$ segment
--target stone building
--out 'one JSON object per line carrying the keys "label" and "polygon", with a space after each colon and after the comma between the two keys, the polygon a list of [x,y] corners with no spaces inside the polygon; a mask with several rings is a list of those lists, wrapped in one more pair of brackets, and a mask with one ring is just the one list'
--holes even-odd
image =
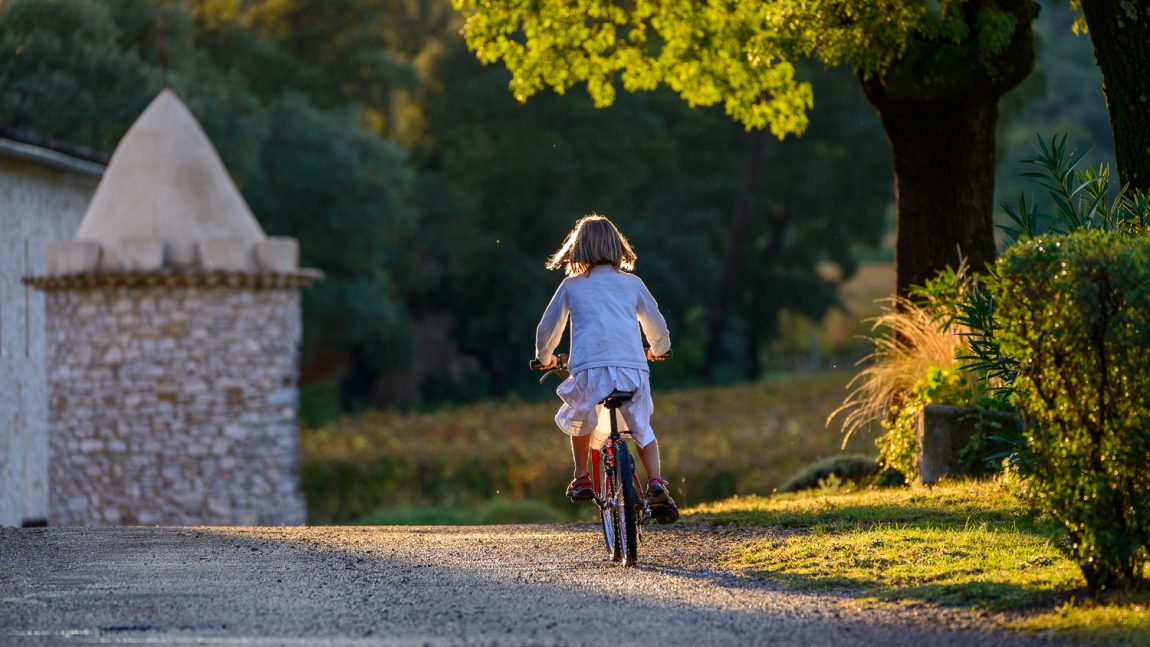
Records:
{"label": "stone building", "polygon": [[46,519],[48,504],[47,476],[48,448],[44,355],[44,300],[40,293],[21,283],[22,277],[41,271],[47,242],[73,236],[105,168],[97,156],[81,151],[62,152],[49,142],[30,143],[27,138],[8,133],[0,138],[0,525],[38,525]]}
{"label": "stone building", "polygon": [[317,271],[299,269],[297,241],[265,236],[196,120],[171,89],[161,92],[120,142],[74,238],[48,245],[45,272],[25,282],[45,292],[50,525],[169,524],[299,524],[306,518],[298,483],[298,351],[301,334],[300,290],[320,277]]}

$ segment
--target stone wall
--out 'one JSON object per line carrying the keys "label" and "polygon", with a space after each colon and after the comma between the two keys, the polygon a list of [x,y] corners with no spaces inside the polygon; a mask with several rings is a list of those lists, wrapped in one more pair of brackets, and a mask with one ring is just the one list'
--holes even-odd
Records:
{"label": "stone wall", "polygon": [[43,328],[44,316],[43,293],[21,283],[22,277],[43,272],[45,247],[50,240],[70,239],[76,232],[99,179],[100,166],[73,160],[54,152],[0,139],[0,526],[45,519],[48,505],[47,478],[48,451]]}
{"label": "stone wall", "polygon": [[298,350],[301,334],[299,289],[252,290],[221,287],[106,287],[98,290],[70,289],[46,291],[49,385],[51,525],[178,524],[299,524],[305,522],[305,509],[298,485]]}

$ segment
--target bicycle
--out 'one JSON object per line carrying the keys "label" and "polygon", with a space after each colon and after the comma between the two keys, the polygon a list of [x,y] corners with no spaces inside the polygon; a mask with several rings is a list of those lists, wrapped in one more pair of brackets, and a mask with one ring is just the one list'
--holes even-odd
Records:
{"label": "bicycle", "polygon": [[[634,395],[631,391],[614,391],[600,402],[610,413],[610,434],[601,447],[592,448],[593,500],[599,509],[604,539],[611,561],[622,562],[625,567],[634,567],[638,560],[638,546],[642,539],[642,527],[652,519],[651,507],[635,469],[634,460],[626,442],[632,434],[619,431],[618,409]],[[566,354],[556,354],[556,365],[545,372],[539,381],[543,382],[553,374],[565,380],[569,375]],[[544,370],[538,360],[533,359],[530,366],[535,370]],[[673,354],[669,350],[661,359],[669,359]]]}

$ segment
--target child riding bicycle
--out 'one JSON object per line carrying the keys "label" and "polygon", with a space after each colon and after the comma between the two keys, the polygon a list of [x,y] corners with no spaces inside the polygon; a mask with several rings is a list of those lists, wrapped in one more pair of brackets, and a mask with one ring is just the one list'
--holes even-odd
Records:
{"label": "child riding bicycle", "polygon": [[[600,403],[614,391],[633,391],[632,398],[619,408],[624,427],[631,432],[648,477],[647,497],[653,518],[661,524],[677,521],[679,513],[661,472],[658,445],[649,420],[654,407],[650,393],[648,361],[657,361],[671,349],[666,323],[655,301],[641,279],[630,273],[637,258],[629,243],[609,219],[593,213],[579,220],[560,248],[547,260],[547,269],[565,268],[566,274],[546,309],[536,331],[536,359],[545,370],[556,365],[554,351],[570,318],[569,377],[555,390],[563,402],[554,420],[562,431],[570,435],[575,476],[565,492],[573,502],[592,499],[593,489],[587,465],[590,447],[601,445],[609,433],[609,418]],[[644,352],[640,327],[651,347]]]}

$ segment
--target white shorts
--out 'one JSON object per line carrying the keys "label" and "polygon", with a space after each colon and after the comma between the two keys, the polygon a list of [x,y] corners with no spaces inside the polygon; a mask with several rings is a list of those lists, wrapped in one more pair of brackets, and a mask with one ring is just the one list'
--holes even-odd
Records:
{"label": "white shorts", "polygon": [[650,425],[653,403],[650,392],[648,372],[632,368],[616,367],[596,367],[583,370],[571,376],[559,385],[556,391],[563,403],[555,417],[556,424],[565,433],[572,436],[583,436],[594,432],[593,447],[600,447],[610,434],[609,411],[599,403],[615,390],[634,391],[632,398],[623,404],[618,411],[621,415],[620,431],[629,430],[638,446],[644,447],[656,439]]}

